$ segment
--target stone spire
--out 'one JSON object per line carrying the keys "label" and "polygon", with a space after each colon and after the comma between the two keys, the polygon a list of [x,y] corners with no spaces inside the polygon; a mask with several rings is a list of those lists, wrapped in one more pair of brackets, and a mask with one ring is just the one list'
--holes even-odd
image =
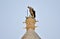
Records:
{"label": "stone spire", "polygon": [[35,18],[34,18],[31,16],[28,17],[27,16],[25,21],[26,25],[26,32],[22,38],[23,39],[41,39],[35,31],[35,26],[36,28],[35,24],[36,22]]}

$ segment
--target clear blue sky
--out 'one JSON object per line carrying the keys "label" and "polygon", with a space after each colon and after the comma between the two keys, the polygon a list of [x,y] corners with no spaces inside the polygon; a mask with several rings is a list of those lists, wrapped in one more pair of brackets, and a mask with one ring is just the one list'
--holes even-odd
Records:
{"label": "clear blue sky", "polygon": [[21,22],[24,22],[25,21],[25,17],[27,13],[27,7],[28,5],[33,7],[35,9],[36,13],[36,20],[40,21],[39,22],[35,24],[38,26],[36,30],[36,31],[42,39],[60,39],[60,0],[0,0],[0,39],[21,39],[21,38],[24,34],[26,32],[24,28],[26,25]]}

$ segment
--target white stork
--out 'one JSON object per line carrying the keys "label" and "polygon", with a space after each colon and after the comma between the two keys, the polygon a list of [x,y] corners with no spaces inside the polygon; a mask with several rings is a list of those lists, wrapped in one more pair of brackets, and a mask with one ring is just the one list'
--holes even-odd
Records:
{"label": "white stork", "polygon": [[36,17],[35,12],[33,8],[28,6],[30,14],[31,14],[31,16],[35,18]]}

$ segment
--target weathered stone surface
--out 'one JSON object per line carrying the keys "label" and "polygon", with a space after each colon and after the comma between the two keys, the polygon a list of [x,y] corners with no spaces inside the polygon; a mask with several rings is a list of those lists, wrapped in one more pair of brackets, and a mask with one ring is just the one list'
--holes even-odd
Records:
{"label": "weathered stone surface", "polygon": [[29,29],[24,35],[22,38],[23,39],[41,39],[33,29]]}

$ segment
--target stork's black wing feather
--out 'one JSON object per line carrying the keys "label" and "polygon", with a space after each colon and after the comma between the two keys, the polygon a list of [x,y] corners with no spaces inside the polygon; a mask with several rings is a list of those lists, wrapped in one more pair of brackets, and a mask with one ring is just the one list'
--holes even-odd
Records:
{"label": "stork's black wing feather", "polygon": [[34,19],[36,17],[35,12],[36,11],[32,10],[34,15]]}

